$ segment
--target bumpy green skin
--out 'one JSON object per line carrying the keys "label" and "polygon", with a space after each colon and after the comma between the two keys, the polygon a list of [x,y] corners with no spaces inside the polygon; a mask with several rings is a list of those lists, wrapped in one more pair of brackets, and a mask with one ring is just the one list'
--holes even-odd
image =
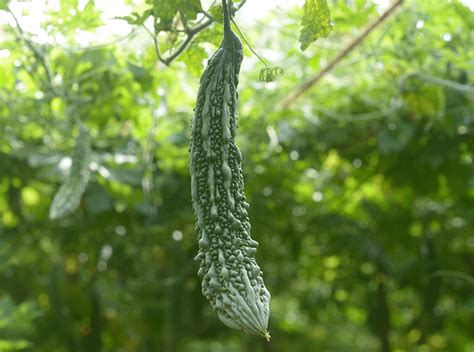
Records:
{"label": "bumpy green skin", "polygon": [[74,153],[72,157],[72,163],[70,172],[64,182],[55,195],[52,202],[49,215],[50,219],[57,219],[68,215],[75,211],[79,205],[83,194],[86,188],[90,178],[90,171],[89,167],[91,150],[91,142],[89,132],[85,127],[81,125],[79,135],[77,138]]}
{"label": "bumpy green skin", "polygon": [[241,41],[231,30],[229,25],[225,32],[225,37],[222,45],[209,61],[206,69],[202,75],[192,127],[192,140],[190,150],[190,168],[192,180],[192,192],[193,206],[197,221],[196,226],[199,238],[199,252],[195,259],[201,265],[198,273],[202,278],[202,292],[209,301],[223,323],[229,327],[270,338],[267,331],[270,295],[264,284],[261,271],[254,258],[258,243],[250,238],[250,224],[247,209],[249,205],[245,200],[243,177],[241,166],[241,154],[235,142],[237,124],[238,76],[243,57]]}

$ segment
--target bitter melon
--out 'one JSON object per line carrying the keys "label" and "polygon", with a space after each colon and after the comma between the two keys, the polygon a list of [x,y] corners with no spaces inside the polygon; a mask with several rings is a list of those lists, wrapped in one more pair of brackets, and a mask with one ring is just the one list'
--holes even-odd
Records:
{"label": "bitter melon", "polygon": [[50,209],[49,218],[52,219],[57,219],[68,215],[75,211],[79,205],[83,194],[89,181],[90,175],[90,171],[89,166],[91,154],[91,142],[90,135],[85,126],[81,124],[80,127],[80,131],[76,141],[74,152],[72,156],[72,163],[70,171],[65,180],[58,190],[53,199]]}
{"label": "bitter melon", "polygon": [[270,294],[264,285],[263,274],[255,259],[256,248],[258,243],[250,238],[250,225],[247,209],[249,205],[245,199],[243,176],[241,165],[242,156],[235,142],[237,124],[238,84],[240,67],[243,59],[243,50],[241,42],[230,26],[230,11],[225,0],[222,3],[224,14],[224,38],[222,44],[209,60],[201,79],[192,125],[192,135],[190,149],[190,166],[193,207],[197,220],[196,225],[199,241],[199,252],[195,259],[200,265],[198,273],[202,278],[202,292],[209,301],[223,323],[229,327],[260,335],[269,338],[267,330],[269,315]]}

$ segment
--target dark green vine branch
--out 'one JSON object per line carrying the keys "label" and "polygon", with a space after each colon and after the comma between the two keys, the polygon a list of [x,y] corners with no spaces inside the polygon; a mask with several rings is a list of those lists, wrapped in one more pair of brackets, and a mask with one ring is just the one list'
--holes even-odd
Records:
{"label": "dark green vine branch", "polygon": [[[144,25],[142,25],[145,29],[152,37],[157,57],[159,61],[168,66],[185,51],[196,35],[213,24],[216,20],[212,16],[206,12],[204,12],[204,16],[208,19],[206,21],[193,27],[185,26],[184,31],[186,35],[185,39],[183,40],[173,53],[166,57],[162,55],[159,45],[158,38],[157,39],[158,34],[156,31],[152,32]],[[232,16],[242,8],[246,2],[246,0],[242,0],[239,5],[235,7],[232,11]]]}

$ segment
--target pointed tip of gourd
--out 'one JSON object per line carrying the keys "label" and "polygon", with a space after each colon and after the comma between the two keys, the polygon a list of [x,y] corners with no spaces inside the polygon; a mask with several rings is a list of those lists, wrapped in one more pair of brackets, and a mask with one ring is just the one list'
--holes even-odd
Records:
{"label": "pointed tip of gourd", "polygon": [[49,213],[49,220],[58,220],[56,219],[60,218],[60,214],[58,210],[55,207],[51,207]]}
{"label": "pointed tip of gourd", "polygon": [[266,338],[267,342],[269,342],[271,338],[271,337],[270,333],[266,330],[262,333],[262,336]]}

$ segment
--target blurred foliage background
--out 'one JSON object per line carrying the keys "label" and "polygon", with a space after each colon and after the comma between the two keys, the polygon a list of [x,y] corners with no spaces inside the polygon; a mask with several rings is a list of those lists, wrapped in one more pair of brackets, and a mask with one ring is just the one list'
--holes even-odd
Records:
{"label": "blurred foliage background", "polygon": [[[328,38],[319,40],[302,53],[298,44],[302,6],[274,7],[248,22],[238,11],[235,19],[255,48],[273,64],[284,68],[286,74],[271,84],[258,81],[261,65],[247,48],[241,75],[238,141],[242,151],[247,196],[251,207],[252,235],[260,244],[256,257],[264,272],[266,284],[272,294],[270,327],[271,342],[223,327],[201,293],[194,257],[197,251],[187,165],[191,118],[199,80],[205,61],[221,41],[221,24],[209,24],[168,67],[159,61],[151,33],[158,30],[159,48],[169,54],[183,39],[181,27],[201,20],[199,1],[125,1],[125,20],[105,16],[99,1],[60,1],[45,9],[37,33],[27,30],[29,16],[38,10],[33,2],[0,1],[0,177],[0,351],[227,351],[474,351],[474,83],[474,14],[463,1],[407,1],[303,97],[286,109],[278,104],[302,82],[314,75],[384,9],[371,1],[328,1],[335,27]],[[92,134],[91,177],[78,207],[72,214],[53,221],[48,218],[52,199],[69,172],[80,121]],[[187,8],[182,18],[161,19],[161,29],[141,14],[163,16],[165,5]],[[130,30],[123,35],[102,35],[104,27],[113,23]],[[218,14],[207,1],[202,7]],[[83,42],[95,33],[100,39]],[[241,8],[256,6],[249,1]]]}

